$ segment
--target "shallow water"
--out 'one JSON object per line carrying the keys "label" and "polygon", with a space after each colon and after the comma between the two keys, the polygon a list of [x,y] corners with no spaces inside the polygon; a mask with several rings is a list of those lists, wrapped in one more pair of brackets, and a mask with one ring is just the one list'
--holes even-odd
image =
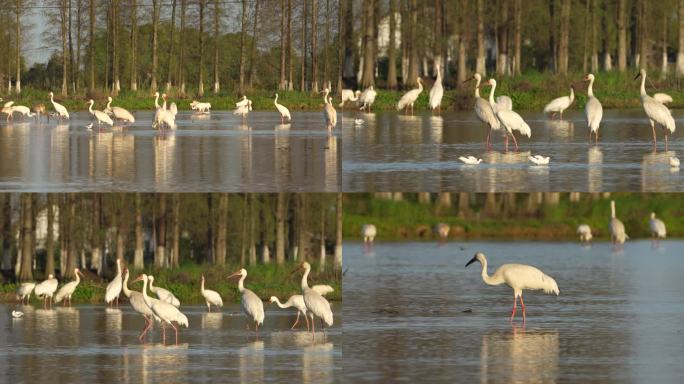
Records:
{"label": "shallow water", "polygon": [[[321,383],[334,382],[340,371],[341,347],[341,328],[337,325],[329,330],[325,339],[318,333],[315,342],[305,330],[289,331],[297,312],[266,307],[266,320],[257,337],[245,330],[245,320],[238,305],[224,306],[222,313],[206,313],[206,307],[195,306],[181,308],[188,317],[190,328],[180,330],[179,345],[162,345],[160,330],[156,326],[146,344],[141,344],[137,337],[144,323],[143,319],[124,303],[120,310],[91,305],[45,310],[38,306],[18,307],[26,313],[22,319],[13,319],[10,315],[13,306],[0,305],[0,382],[86,382],[91,383],[218,382],[263,383],[288,382]],[[173,330],[167,331],[167,342],[173,342]],[[336,312],[335,324],[341,324],[341,319]]]}
{"label": "shallow water", "polygon": [[[651,248],[650,241],[629,241],[622,252],[614,253],[608,243],[597,243],[587,248],[575,243],[511,242],[452,242],[442,247],[434,243],[377,243],[370,251],[360,244],[346,243],[345,248],[343,369],[344,381],[423,382],[428,378],[432,382],[648,382],[681,382],[684,372],[681,359],[684,354],[684,288],[680,274],[684,267],[684,241],[666,241],[657,249]],[[517,262],[536,266],[557,280],[561,296],[530,292],[524,295],[528,321],[522,325],[520,307],[514,324],[509,323],[513,295],[509,286],[486,286],[481,278],[479,263],[463,267],[478,250],[488,255],[490,275],[500,264]]]}
{"label": "shallow water", "polygon": [[[521,112],[532,130],[532,138],[519,138],[520,152],[516,153],[511,141],[508,154],[504,152],[501,134],[493,134],[494,150],[486,151],[484,145],[486,130],[472,111],[452,112],[437,116],[427,114],[408,116],[387,112],[357,115],[365,121],[362,126],[355,126],[352,113],[343,120],[343,151],[342,178],[344,192],[390,191],[473,191],[477,192],[552,191],[684,191],[684,172],[669,167],[670,156],[684,157],[684,142],[679,131],[675,132],[666,153],[662,131],[657,127],[658,140],[657,153],[653,152],[651,128],[642,110],[606,110],[601,124],[599,145],[589,145],[587,141],[588,132],[583,112],[574,109],[564,114],[564,121],[550,120],[540,113]],[[536,166],[527,159],[530,154],[552,157],[548,166]],[[458,157],[471,155],[484,159],[483,163],[476,166],[462,164]]]}
{"label": "shallow water", "polygon": [[251,112],[246,123],[229,112],[216,111],[208,115],[180,112],[177,118],[178,129],[163,134],[151,127],[152,111],[135,112],[136,123],[124,130],[119,125],[99,132],[95,123],[91,132],[86,127],[92,120],[87,112],[74,113],[68,123],[37,123],[32,119],[18,120],[8,126],[3,120],[0,124],[0,191],[119,191],[202,192],[206,191],[239,192],[308,191],[314,192],[340,191],[341,142],[339,130],[328,133],[319,112],[294,112],[292,124],[281,125],[279,115],[274,112]]}

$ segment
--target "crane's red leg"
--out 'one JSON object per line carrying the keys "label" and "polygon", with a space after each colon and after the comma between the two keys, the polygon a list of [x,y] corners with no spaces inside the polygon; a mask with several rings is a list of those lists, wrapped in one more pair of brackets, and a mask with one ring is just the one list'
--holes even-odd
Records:
{"label": "crane's red leg", "polygon": [[290,328],[293,329],[294,329],[297,324],[299,319],[300,313],[301,312],[297,311],[297,317],[292,327]]}
{"label": "crane's red leg", "polygon": [[311,315],[312,321],[311,320],[312,330],[313,338],[315,341],[315,319],[313,315],[313,314]]}
{"label": "crane's red leg", "polygon": [[305,313],[304,317],[306,321],[307,332],[308,332],[310,327],[309,326],[308,316]]}
{"label": "crane's red leg", "polygon": [[526,319],[526,313],[525,306],[523,300],[522,293],[520,296],[520,300],[522,308],[523,318],[523,324],[525,323]]}
{"label": "crane's red leg", "polygon": [[518,297],[514,296],[514,304],[512,312],[510,319],[511,323],[512,322],[516,313],[517,305],[517,298]]}
{"label": "crane's red leg", "polygon": [[518,147],[517,141],[513,133],[511,133],[511,138],[512,136],[516,149],[517,152],[519,148]]}
{"label": "crane's red leg", "polygon": [[172,323],[171,324],[175,331],[176,341],[176,346],[178,343],[178,330],[176,326]]}

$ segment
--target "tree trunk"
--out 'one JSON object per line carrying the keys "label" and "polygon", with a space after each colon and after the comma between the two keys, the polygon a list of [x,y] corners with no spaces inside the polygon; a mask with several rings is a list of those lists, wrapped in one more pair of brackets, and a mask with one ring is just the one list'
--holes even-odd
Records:
{"label": "tree trunk", "polygon": [[667,50],[668,44],[667,35],[668,25],[667,21],[668,15],[667,11],[664,11],[662,15],[664,21],[662,23],[662,35],[661,58],[661,79],[663,79],[667,76],[668,70],[668,57]]}
{"label": "tree trunk", "polygon": [[255,236],[256,224],[256,209],[255,207],[256,203],[255,194],[250,192],[249,197],[250,202],[249,209],[249,265],[256,265],[257,260],[256,251],[256,240]]}
{"label": "tree trunk", "polygon": [[68,217],[67,230],[70,232],[67,249],[67,254],[65,268],[61,270],[62,278],[69,279],[74,278],[74,269],[77,265],[78,252],[77,252],[75,231],[77,227],[76,222],[77,215],[76,210],[77,202],[79,198],[78,194],[71,193],[67,195],[68,203],[68,209],[65,213]]}
{"label": "tree trunk", "polygon": [[300,90],[305,93],[306,89],[306,64],[307,42],[307,38],[306,34],[307,30],[308,15],[308,11],[307,0],[302,0],[303,15],[302,16],[303,20],[301,24],[301,42],[302,50],[300,66],[301,66],[300,73]]}
{"label": "tree trunk", "polygon": [[[177,80],[180,86],[181,95],[185,93],[185,61],[186,49],[185,44],[180,44],[179,61],[178,69]],[[186,22],[187,4],[187,0],[181,0],[180,23],[180,35],[185,37],[186,31]]]}
{"label": "tree trunk", "polygon": [[626,71],[627,67],[627,0],[618,0],[618,15],[617,19],[618,31],[618,70],[622,72]]}
{"label": "tree trunk", "polygon": [[442,48],[444,37],[442,37],[444,16],[443,13],[442,0],[434,0],[434,11],[433,48],[432,46],[433,54],[433,72],[436,77],[436,75],[438,70],[441,70],[443,65]]}
{"label": "tree trunk", "polygon": [[598,36],[598,26],[597,24],[599,15],[598,14],[598,5],[597,7],[598,0],[591,0],[592,4],[591,5],[591,69],[592,73],[597,73],[599,69],[598,48],[598,44],[597,40]]}
{"label": "tree trunk", "polygon": [[77,0],[76,6],[77,10],[76,11],[77,15],[76,20],[76,61],[75,66],[76,70],[75,73],[75,93],[77,89],[79,92],[81,88],[81,78],[80,71],[81,65],[82,29],[82,20],[83,0]]}
{"label": "tree trunk", "polygon": [[477,49],[476,68],[476,72],[482,75],[482,76],[486,76],[486,60],[485,41],[484,18],[484,6],[485,8],[484,0],[477,0]]}
{"label": "tree trunk", "polygon": [[320,222],[319,248],[320,249],[319,258],[319,270],[322,271],[326,268],[326,258],[327,254],[325,245],[326,235],[325,228],[326,218],[325,211],[323,208],[320,213],[321,217]]}
{"label": "tree trunk", "polygon": [[215,264],[219,266],[223,266],[226,264],[227,252],[227,243],[226,245],[228,228],[229,204],[229,197],[227,193],[219,193],[218,210],[218,221],[216,239],[216,255]]}
{"label": "tree trunk", "polygon": [[281,191],[277,196],[276,209],[276,263],[280,265],[285,262],[285,223],[287,212],[287,208],[286,203],[287,195]]}
{"label": "tree trunk", "polygon": [[648,61],[650,54],[648,45],[649,39],[649,31],[647,27],[648,1],[643,0],[639,0],[637,6],[638,6],[639,14],[638,22],[639,26],[639,68],[648,70]]}
{"label": "tree trunk", "polygon": [[135,243],[134,264],[134,269],[139,270],[144,268],[144,239],[142,219],[142,197],[140,193],[136,193],[135,198]]}
{"label": "tree trunk", "polygon": [[292,0],[287,0],[287,50],[288,72],[288,85],[287,89],[291,91],[294,89],[294,78],[293,55],[292,32]]}
{"label": "tree trunk", "polygon": [[601,22],[602,30],[602,46],[604,53],[604,71],[611,71],[613,68],[613,60],[611,54],[612,47],[611,46],[612,39],[609,33],[609,25],[611,18],[608,14],[608,4],[604,1],[602,4],[602,18]]}
{"label": "tree trunk", "polygon": [[419,65],[417,43],[418,38],[417,33],[417,29],[418,23],[417,19],[418,15],[418,5],[417,0],[410,0],[409,19],[408,31],[409,33],[409,55],[408,78],[405,82],[405,86],[410,87],[417,85],[418,71]]}
{"label": "tree trunk", "polygon": [[119,53],[118,49],[119,43],[118,31],[119,17],[118,18],[119,7],[118,0],[111,0],[112,16],[111,20],[112,26],[111,25],[112,36],[111,40],[112,44],[112,94],[116,96],[120,90],[119,65]]}
{"label": "tree trunk", "polygon": [[157,199],[157,226],[156,224],[157,238],[156,251],[154,257],[154,264],[156,268],[161,268],[165,266],[166,248],[166,194],[160,193],[155,195]]}
{"label": "tree trunk", "polygon": [[[331,31],[331,17],[326,17],[326,25],[324,45],[323,51],[324,57],[323,74],[322,78],[324,83],[328,86],[331,80],[330,72],[330,64],[329,60]],[[331,15],[330,0],[326,0],[326,6],[325,15]]]}
{"label": "tree trunk", "polygon": [[171,27],[169,41],[169,56],[167,64],[167,75],[166,90],[169,91],[173,84],[173,63],[175,59],[175,39],[175,24],[177,0],[173,0],[172,4],[171,17]]}
{"label": "tree trunk", "polygon": [[[312,69],[311,78],[311,88],[312,92],[318,92],[318,78],[317,41],[318,36],[317,25],[318,12],[317,8],[317,4],[318,0],[312,0],[311,13],[311,65]],[[374,0],[368,0],[368,2],[372,2]]]}
{"label": "tree trunk", "polygon": [[152,58],[151,79],[151,83],[150,87],[153,91],[157,90],[157,78],[158,56],[158,36],[160,13],[161,0],[152,0],[152,25]]}
{"label": "tree trunk", "polygon": [[[92,196],[92,215],[91,248],[91,268],[97,271],[97,275],[101,276],[103,268],[103,257],[102,253],[100,228],[101,218],[101,208],[102,194],[94,193]],[[60,211],[60,220],[64,213]]]}
{"label": "tree trunk", "polygon": [[568,71],[568,65],[569,59],[568,55],[569,47],[569,35],[571,0],[561,0],[560,29],[558,55],[558,68],[557,73],[566,75]]}
{"label": "tree trunk", "polygon": [[555,0],[548,2],[549,6],[549,41],[550,63],[549,68],[556,72],[557,72],[558,64],[558,48],[556,44],[556,34],[557,24]]}
{"label": "tree trunk", "polygon": [[220,90],[219,62],[220,31],[220,6],[219,0],[214,0],[214,59],[213,63],[214,77],[214,82],[213,91],[216,95]]}
{"label": "tree trunk", "polygon": [[246,53],[246,42],[245,42],[247,30],[247,20],[248,0],[242,0],[242,7],[241,28],[240,47],[239,70],[239,93],[244,96],[245,86],[245,75]]}
{"label": "tree trunk", "polygon": [[137,91],[137,83],[138,67],[137,60],[138,54],[137,50],[138,28],[138,19],[137,0],[130,0],[131,16],[130,39],[130,87],[132,91]]}
{"label": "tree trunk", "polygon": [[367,0],[363,2],[364,22],[364,39],[363,44],[364,48],[363,55],[363,67],[361,85],[364,89],[374,85],[374,69],[373,46],[374,29],[375,27],[373,20],[374,20],[374,12],[375,0]]}
{"label": "tree trunk", "polygon": [[458,18],[458,32],[459,36],[458,43],[458,58],[457,81],[457,86],[460,87],[466,80],[468,75],[467,60],[467,48],[469,36],[469,28],[470,24],[467,21],[469,17],[467,13],[468,0],[459,0],[459,6],[460,10]]}
{"label": "tree trunk", "polygon": [[21,259],[19,277],[19,281],[28,281],[33,279],[32,268],[32,233],[33,229],[32,224],[32,195],[28,193],[23,193],[21,196],[22,223],[21,228],[21,237],[22,241],[21,252]]}
{"label": "tree trunk", "polygon": [[393,90],[397,89],[396,56],[396,49],[395,45],[396,37],[396,0],[389,0],[389,31],[388,54],[388,66],[387,85],[388,89]]}
{"label": "tree trunk", "polygon": [[16,68],[15,83],[15,90],[17,94],[21,94],[21,59],[22,55],[21,50],[21,36],[22,32],[21,27],[21,19],[23,8],[23,0],[16,0],[15,14],[16,18],[15,22],[16,34],[16,51],[15,64]]}
{"label": "tree trunk", "polygon": [[257,36],[258,28],[259,1],[259,0],[255,1],[255,7],[253,21],[253,28],[251,50],[250,56],[249,77],[249,88],[252,89],[256,75],[257,48],[258,42]]}
{"label": "tree trunk", "polygon": [[89,0],[89,42],[89,82],[88,86],[91,91],[95,89],[95,30],[96,16],[95,11],[97,0]]}
{"label": "tree trunk", "polygon": [[676,73],[678,77],[684,75],[684,0],[679,0],[678,9],[678,50],[676,66]]}
{"label": "tree trunk", "polygon": [[338,193],[336,197],[336,239],[334,259],[334,265],[335,269],[340,270],[342,267],[342,260],[343,238],[343,193]]}
{"label": "tree trunk", "polygon": [[285,90],[287,86],[286,85],[286,30],[285,26],[286,12],[286,0],[280,0],[281,7],[280,22],[280,70],[279,85],[278,90]]}
{"label": "tree trunk", "polygon": [[514,0],[514,19],[515,23],[514,32],[514,58],[513,65],[514,67],[513,74],[517,76],[521,75],[521,59],[522,41],[521,37],[522,27],[522,0]]}
{"label": "tree trunk", "polygon": [[3,225],[2,228],[2,270],[7,271],[12,269],[12,251],[11,247],[12,231],[11,201],[12,195],[10,194],[2,194],[2,213],[1,212]]}
{"label": "tree trunk", "polygon": [[62,50],[62,83],[61,92],[62,96],[67,96],[68,92],[68,21],[68,4],[69,0],[60,0],[60,23],[61,27],[60,30],[61,34]]}
{"label": "tree trunk", "polygon": [[173,225],[172,232],[173,239],[172,248],[172,252],[171,267],[175,268],[179,267],[180,263],[180,199],[178,194],[174,193],[172,196],[172,210],[173,218],[172,227]]}
{"label": "tree trunk", "polygon": [[47,223],[46,246],[46,253],[45,274],[47,275],[55,273],[54,255],[54,244],[55,240],[53,226],[54,228],[54,194],[48,193],[47,196]]}
{"label": "tree trunk", "polygon": [[198,67],[199,73],[198,96],[203,98],[204,94],[204,88],[203,86],[204,74],[204,13],[206,4],[206,0],[199,0],[198,4],[199,6],[199,63]]}

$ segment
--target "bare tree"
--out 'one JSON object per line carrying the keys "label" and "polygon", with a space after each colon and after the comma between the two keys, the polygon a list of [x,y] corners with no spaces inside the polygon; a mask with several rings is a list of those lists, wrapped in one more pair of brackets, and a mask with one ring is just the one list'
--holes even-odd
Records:
{"label": "bare tree", "polygon": [[618,70],[623,73],[627,68],[627,0],[618,0],[618,15],[617,19],[618,33]]}
{"label": "bare tree", "polygon": [[468,22],[469,17],[467,13],[468,11],[468,0],[459,0],[459,6],[460,12],[458,12],[459,35],[458,46],[458,61],[457,82],[459,86],[464,83],[467,77],[467,47],[470,36],[469,29],[470,24]]}
{"label": "bare tree", "polygon": [[173,63],[175,59],[175,52],[176,40],[175,36],[176,24],[176,14],[177,0],[173,0],[172,4],[171,15],[171,29],[169,39],[169,58],[167,64],[167,78],[166,87],[167,91],[170,89],[173,83]]}
{"label": "bare tree", "polygon": [[342,193],[338,193],[336,197],[336,241],[334,259],[334,263],[335,269],[342,269],[342,253],[343,241],[342,237],[343,231],[343,197]]}
{"label": "bare tree", "polygon": [[69,0],[59,0],[59,17],[62,48],[61,55],[62,53],[62,83],[61,92],[62,96],[67,96],[68,90],[68,56],[69,58],[68,49],[68,10]]}
{"label": "bare tree", "polygon": [[47,194],[47,227],[46,250],[46,259],[45,274],[47,275],[55,273],[54,252],[55,243],[54,234],[54,194]]}
{"label": "bare tree", "polygon": [[152,0],[152,57],[151,80],[150,88],[155,91],[158,87],[157,82],[158,54],[158,40],[159,24],[160,14],[161,0]]}
{"label": "bare tree", "polygon": [[246,54],[246,44],[245,40],[247,31],[247,20],[248,0],[242,0],[242,9],[241,26],[240,49],[239,72],[239,92],[241,95],[244,94],[245,86],[245,76]]}
{"label": "bare tree", "polygon": [[144,268],[144,241],[143,232],[142,209],[142,197],[140,193],[136,193],[135,198],[135,237],[134,268],[138,270]]}
{"label": "bare tree", "polygon": [[[185,94],[185,84],[186,49],[185,44],[180,44],[180,48],[178,70],[177,80],[180,85],[181,94]],[[185,37],[186,31],[186,26],[187,0],[181,0],[180,23],[180,35]]]}
{"label": "bare tree", "polygon": [[[101,275],[103,270],[102,239],[100,231],[101,217],[101,209],[102,195],[96,193],[92,195],[92,215],[91,234],[90,238],[91,242],[90,246],[91,250],[91,268],[96,270],[99,276]],[[60,211],[60,219],[64,213]]]}
{"label": "bare tree", "polygon": [[561,74],[567,74],[568,70],[569,55],[569,32],[570,22],[571,0],[561,0],[560,27],[558,57],[558,63],[557,72]]}
{"label": "bare tree", "polygon": [[678,7],[678,50],[676,66],[676,73],[678,77],[684,75],[684,0],[679,0]]}
{"label": "bare tree", "polygon": [[374,85],[374,70],[373,47],[373,39],[375,26],[373,22],[374,17],[373,16],[375,0],[365,0],[363,4],[364,32],[363,37],[363,67],[361,83],[362,88],[367,88],[370,86]]}
{"label": "bare tree", "polygon": [[258,26],[259,4],[260,4],[259,0],[256,0],[255,5],[254,13],[253,22],[252,42],[251,47],[249,71],[249,87],[252,88],[256,74],[256,69],[258,38],[257,39]]}
{"label": "bare tree", "polygon": [[294,76],[293,55],[292,32],[292,0],[287,0],[287,47],[288,75],[288,85],[287,89],[291,91],[294,89]]}
{"label": "bare tree", "polygon": [[111,40],[112,44],[112,91],[114,95],[117,95],[120,90],[119,67],[119,52],[118,48],[119,44],[118,32],[119,16],[118,18],[119,4],[118,0],[111,0],[111,32],[112,36]]}
{"label": "bare tree", "polygon": [[306,91],[306,64],[307,42],[306,34],[307,30],[308,15],[308,11],[307,0],[302,0],[302,11],[301,34],[301,42],[300,81],[300,91]]}
{"label": "bare tree", "polygon": [[280,29],[280,68],[279,89],[284,91],[287,87],[286,82],[286,30],[285,26],[286,12],[286,0],[281,0]]}
{"label": "bare tree", "polygon": [[216,265],[222,266],[226,264],[227,252],[227,234],[228,228],[229,206],[229,198],[227,193],[219,193],[218,210],[218,218],[216,240],[216,250],[215,252],[216,256],[215,261]]}
{"label": "bare tree", "polygon": [[137,45],[138,33],[138,19],[137,0],[130,0],[129,4],[131,13],[130,40],[130,87],[132,91],[137,91],[138,59]]}
{"label": "bare tree", "polygon": [[512,71],[514,75],[521,75],[521,61],[522,39],[521,37],[522,33],[522,0],[514,0],[514,52],[513,71]]}
{"label": "bare tree", "polygon": [[409,31],[409,37],[408,41],[409,49],[409,54],[408,77],[404,82],[405,86],[413,86],[417,84],[417,80],[419,68],[418,52],[417,45],[418,8],[418,4],[417,0],[410,0],[409,19],[408,27]]}
{"label": "bare tree", "polygon": [[[317,29],[317,20],[318,16],[317,5],[318,0],[312,0],[311,11],[311,68],[312,66],[311,75],[311,88],[313,92],[318,92],[318,65],[317,54],[318,56],[317,47],[318,34]],[[370,0],[367,2],[374,1]]]}
{"label": "bare tree", "polygon": [[220,33],[220,16],[221,12],[219,0],[214,0],[214,26],[214,59],[213,63],[214,77],[214,82],[213,91],[216,95],[220,90],[219,62],[219,53],[220,39],[219,41]]}
{"label": "bare tree", "polygon": [[199,66],[198,64],[199,75],[198,96],[202,97],[204,94],[204,88],[203,84],[204,78],[204,20],[204,13],[206,5],[206,0],[198,0],[199,14]]}
{"label": "bare tree", "polygon": [[96,14],[95,10],[97,1],[95,0],[89,0],[89,29],[88,33],[89,51],[88,55],[89,57],[89,85],[90,90],[95,90],[95,34]]}
{"label": "bare tree", "polygon": [[33,230],[32,221],[33,212],[32,201],[32,195],[27,193],[21,194],[21,216],[22,220],[21,229],[21,260],[19,274],[19,280],[24,281],[33,280],[32,265],[32,234]]}
{"label": "bare tree", "polygon": [[396,56],[396,49],[395,45],[396,39],[396,0],[389,0],[389,33],[388,56],[388,64],[387,87],[392,90],[397,89]]}
{"label": "bare tree", "polygon": [[484,18],[485,7],[484,0],[477,0],[477,49],[476,68],[476,72],[482,75],[482,76],[486,76],[486,60],[485,41]]}
{"label": "bare tree", "polygon": [[180,263],[180,199],[178,194],[174,193],[172,196],[172,214],[173,218],[172,223],[172,253],[170,262],[170,266],[175,268],[179,267]]}
{"label": "bare tree", "polygon": [[156,249],[154,257],[154,263],[155,267],[160,268],[166,266],[166,198],[166,194],[162,193],[156,195],[157,205],[156,220],[157,218],[156,230],[157,234]]}
{"label": "bare tree", "polygon": [[285,224],[287,211],[286,202],[286,194],[281,192],[277,194],[276,213],[276,264],[283,264],[285,261]]}

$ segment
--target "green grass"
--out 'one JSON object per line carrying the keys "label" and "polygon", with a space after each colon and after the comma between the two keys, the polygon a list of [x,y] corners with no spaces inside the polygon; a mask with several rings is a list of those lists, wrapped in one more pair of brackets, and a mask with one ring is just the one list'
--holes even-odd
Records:
{"label": "green grass", "polygon": [[[568,94],[570,82],[576,85],[576,100],[571,109],[582,109],[586,101],[586,85],[583,81],[584,73],[576,73],[565,76],[544,72],[531,72],[515,77],[498,78],[496,95],[509,95],[513,100],[515,110],[542,110],[544,105],[554,98]],[[605,109],[626,108],[640,108],[639,91],[639,82],[633,79],[633,72],[619,73],[615,71],[597,74],[593,91]],[[684,84],[672,76],[660,79],[659,74],[655,72],[650,75],[647,87],[648,93],[663,92],[670,94],[675,101],[669,107],[676,108],[684,108]],[[279,91],[279,101],[293,111],[320,110],[323,105],[322,94],[294,91]],[[443,110],[472,110],[474,83],[470,82],[457,87],[447,86],[443,100]],[[122,90],[112,104],[131,110],[151,110],[155,107],[151,91],[132,91]],[[70,110],[87,110],[87,100],[92,98],[96,101],[95,109],[104,109],[108,93],[101,91],[95,91],[91,93],[82,93],[64,98],[56,94],[56,99]],[[48,91],[24,88],[20,97],[12,95],[4,95],[5,100],[15,100],[16,103],[30,106],[41,102],[51,110]],[[213,110],[232,110],[239,97],[233,92],[223,91],[217,95],[207,91],[201,100],[212,104]],[[253,109],[258,111],[275,110],[273,103],[274,90],[256,90],[248,92],[248,96],[253,102]],[[396,103],[405,91],[379,90],[373,110],[395,110]],[[190,102],[197,97],[192,94],[181,95],[172,89],[169,93],[169,101],[176,102],[180,110],[188,110]],[[415,111],[428,110],[428,91],[433,80],[427,79],[425,89],[415,104]],[[488,96],[488,89],[483,87],[481,91],[483,98]],[[336,105],[340,99],[335,95]]]}
{"label": "green grass", "polygon": [[[421,204],[414,200],[396,202],[374,198],[368,195],[345,195],[344,238],[358,240],[362,224],[372,223],[378,228],[378,241],[433,240],[438,237],[431,230],[437,223],[448,223],[451,227],[450,239],[513,239],[571,240],[577,237],[575,232],[578,225],[584,223],[591,225],[596,239],[608,239],[607,225],[610,214],[609,199],[593,198],[585,193],[579,202],[570,202],[566,193],[557,205],[544,205],[532,213],[524,211],[523,202],[518,202],[518,211],[496,216],[485,212],[482,206],[471,207],[471,213],[458,217],[456,201],[453,208],[438,210],[434,204]],[[616,201],[618,217],[623,221],[631,238],[649,238],[648,219],[652,210],[667,224],[668,238],[684,238],[684,222],[680,219],[684,213],[684,194],[640,194],[620,193],[611,195]]]}
{"label": "green grass", "polygon": [[[200,276],[204,273],[206,280],[205,288],[217,291],[222,296],[224,304],[239,303],[240,297],[237,287],[238,278],[228,280],[227,276],[239,269],[240,265],[233,265],[222,268],[214,266],[188,263],[177,269],[171,269],[136,271],[131,271],[131,277],[129,281],[129,289],[141,291],[142,287],[142,282],[131,282],[142,272],[154,275],[155,279],[154,284],[170,290],[176,295],[183,305],[198,304],[204,305],[205,301],[200,292]],[[247,267],[248,275],[245,281],[245,287],[251,289],[266,302],[272,295],[286,300],[291,294],[297,294],[301,292],[300,286],[301,272],[290,274],[297,265],[289,263],[279,266],[275,264],[259,264],[255,266]],[[72,298],[74,304],[80,303],[103,304],[106,285],[109,281],[104,281],[95,275],[89,274],[82,280]],[[309,281],[310,285],[319,284],[330,284],[336,291],[326,296],[330,301],[342,300],[340,273],[329,269],[319,273],[317,265],[313,265]],[[0,286],[0,302],[16,302],[15,296],[16,284],[5,284]],[[34,304],[41,302],[32,294],[32,300]]]}

